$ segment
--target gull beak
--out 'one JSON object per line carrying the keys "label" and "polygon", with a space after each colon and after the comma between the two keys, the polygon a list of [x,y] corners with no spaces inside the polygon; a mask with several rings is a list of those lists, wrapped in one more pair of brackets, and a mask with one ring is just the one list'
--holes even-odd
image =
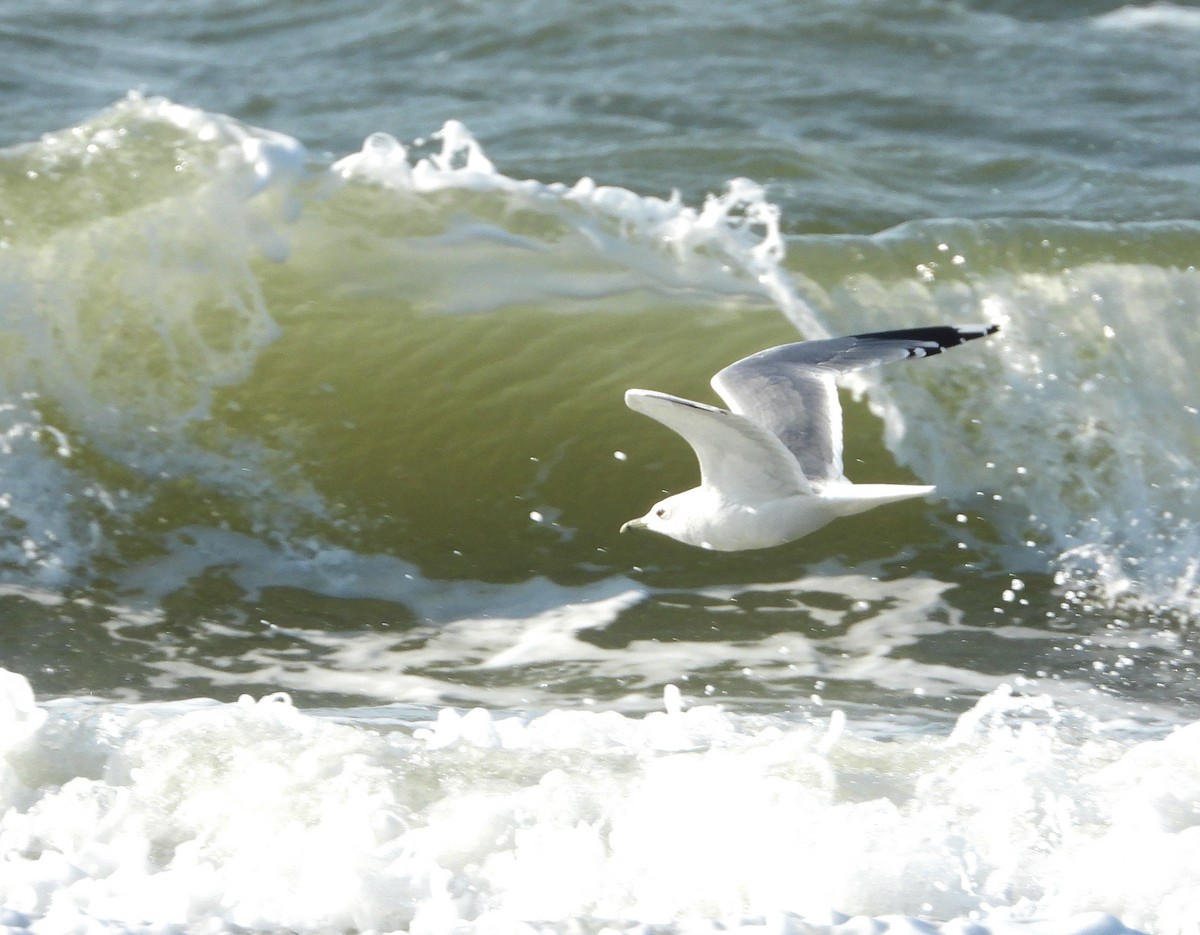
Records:
{"label": "gull beak", "polygon": [[624,523],[620,528],[620,532],[623,533],[631,529],[645,528],[647,524],[644,518],[636,518]]}

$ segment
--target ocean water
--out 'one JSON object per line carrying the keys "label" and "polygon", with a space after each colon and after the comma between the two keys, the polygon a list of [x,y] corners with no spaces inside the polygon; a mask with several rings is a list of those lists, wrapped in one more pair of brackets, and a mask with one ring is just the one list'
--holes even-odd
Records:
{"label": "ocean water", "polygon": [[[746,935],[1186,935],[1200,930],[1200,376],[1200,274],[1200,13],[1188,5],[945,0],[408,2],[237,0],[0,4],[0,933],[414,932],[423,935],[742,932]],[[863,374],[845,387],[847,473],[854,481],[937,484],[937,497],[865,513],[775,550],[718,555],[618,527],[696,479],[687,444],[621,404],[630,385],[712,401],[709,375],[748,352],[799,338],[984,320],[1003,331],[937,358]]]}

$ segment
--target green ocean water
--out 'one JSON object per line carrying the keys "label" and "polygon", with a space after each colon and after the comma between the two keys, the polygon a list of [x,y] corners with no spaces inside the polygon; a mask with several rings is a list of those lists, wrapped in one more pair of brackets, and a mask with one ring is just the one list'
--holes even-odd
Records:
{"label": "green ocean water", "polygon": [[[56,165],[13,175],[14,204],[53,180],[101,186],[115,169],[152,177],[133,193],[103,189],[74,221],[13,236],[9,282],[34,298],[11,334],[17,371],[11,456],[63,472],[51,493],[42,480],[9,512],[12,579],[63,583],[16,634],[17,652],[52,692],[233,691],[272,688],[276,665],[292,659],[300,697],[322,698],[322,650],[304,634],[314,619],[335,642],[367,630],[435,628],[398,644],[398,669],[434,667],[448,699],[474,699],[481,679],[468,670],[494,653],[476,646],[461,673],[446,659],[422,660],[441,623],[514,614],[512,641],[546,607],[620,592],[634,595],[613,619],[564,626],[570,642],[602,650],[599,662],[549,657],[488,676],[531,704],[547,686],[638,706],[672,680],[694,674],[734,698],[782,700],[814,694],[842,637],[898,598],[862,599],[857,588],[916,589],[903,629],[849,655],[897,654],[898,674],[846,674],[848,696],[869,701],[876,690],[953,714],[977,695],[989,672],[1091,685],[1096,654],[1121,657],[1126,627],[1154,634],[1148,685],[1117,670],[1104,688],[1155,703],[1181,701],[1178,647],[1190,631],[1161,623],[1189,611],[1165,598],[1187,558],[1169,549],[1149,556],[1118,527],[1130,508],[1188,543],[1188,519],[1158,506],[1189,488],[1182,477],[1147,478],[1147,453],[1162,440],[1176,462],[1195,450],[1186,403],[1166,408],[1153,438],[1121,429],[1128,412],[1162,402],[1153,388],[1131,395],[1149,368],[1179,392],[1191,375],[1184,356],[1170,351],[1177,327],[1136,348],[1115,339],[1140,324],[1147,296],[1186,303],[1193,277],[1147,259],[1184,244],[1183,222],[1125,230],[1118,260],[1095,226],[1048,225],[1035,245],[1031,222],[926,222],[874,237],[798,237],[782,264],[774,240],[778,214],[756,186],[733,190],[699,209],[618,189],[515,183],[483,164],[472,140],[416,163],[385,140],[369,141],[357,166],[313,167],[284,139],[159,100],[133,98],[82,127],[10,154],[15,165]],[[843,322],[844,328],[1001,319],[1004,338],[855,388],[847,397],[848,474],[857,481],[939,482],[941,498],[857,517],[780,550],[711,556],[655,536],[618,536],[619,525],[665,493],[694,483],[696,468],[688,447],[620,405],[623,389],[636,384],[709,400],[707,377],[733,358]],[[64,609],[79,606],[137,647],[127,666],[95,666],[91,648],[58,660]],[[748,643],[760,657],[781,634],[799,634],[808,661],[773,665],[770,678],[741,658],[707,660],[713,645]],[[640,679],[605,672],[614,652],[642,642],[683,648],[666,668]],[[152,174],[192,136],[179,189]],[[176,682],[162,673],[179,653],[201,668]],[[908,653],[933,672],[948,665],[959,680],[908,673]],[[812,590],[832,602],[833,627],[807,604]],[[1120,572],[1153,559],[1145,582],[1130,587]],[[1057,312],[1073,321],[1047,344],[1046,321]],[[1092,403],[1099,382],[1112,373],[1119,389]],[[996,640],[997,621],[1015,638]]]}

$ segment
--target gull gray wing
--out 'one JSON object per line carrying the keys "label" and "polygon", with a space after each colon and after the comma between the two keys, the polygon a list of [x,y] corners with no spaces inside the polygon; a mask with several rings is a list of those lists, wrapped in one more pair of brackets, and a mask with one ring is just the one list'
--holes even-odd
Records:
{"label": "gull gray wing", "polygon": [[719,490],[729,498],[746,502],[813,492],[795,458],[778,437],[749,419],[726,410],[663,393],[631,388],[625,392],[625,402],[631,409],[654,419],[682,436],[694,450],[700,465],[702,486]]}
{"label": "gull gray wing", "polygon": [[775,434],[796,458],[806,478],[818,484],[842,479],[843,428],[841,408],[834,380],[835,376],[893,361],[935,355],[945,349],[999,331],[998,325],[959,326],[939,326],[907,329],[788,344],[764,350],[731,364],[712,377],[712,386],[736,414],[742,415]]}

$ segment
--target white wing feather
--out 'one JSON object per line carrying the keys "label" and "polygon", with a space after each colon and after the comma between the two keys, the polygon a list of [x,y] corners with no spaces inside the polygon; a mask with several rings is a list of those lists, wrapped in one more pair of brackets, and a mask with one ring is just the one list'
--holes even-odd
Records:
{"label": "white wing feather", "polygon": [[659,392],[631,388],[625,395],[626,404],[632,409],[654,419],[682,436],[694,450],[700,465],[702,486],[720,492],[730,499],[748,502],[812,493],[811,488],[794,456],[777,436],[753,421],[730,411]]}
{"label": "white wing feather", "polygon": [[843,439],[842,412],[834,379],[838,375],[899,360],[931,356],[963,343],[998,331],[995,325],[970,326],[933,326],[793,343],[764,350],[729,365],[712,377],[712,386],[736,414],[743,415],[778,437],[795,457],[808,481],[819,484],[843,480]]}

